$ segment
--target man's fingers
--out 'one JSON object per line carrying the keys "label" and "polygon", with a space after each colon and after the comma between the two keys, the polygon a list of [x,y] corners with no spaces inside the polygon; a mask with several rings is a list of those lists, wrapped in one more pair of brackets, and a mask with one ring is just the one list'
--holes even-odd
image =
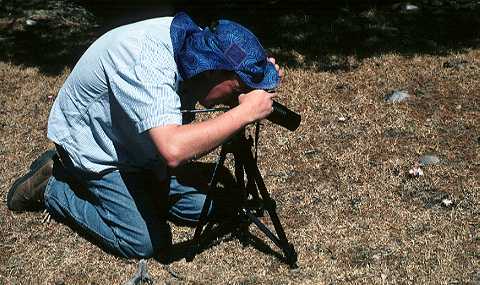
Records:
{"label": "man's fingers", "polygon": [[275,96],[276,98],[276,93],[274,92],[275,93],[271,93],[269,92],[268,94],[270,99],[274,98]]}
{"label": "man's fingers", "polygon": [[276,61],[275,58],[271,57],[267,59],[274,65],[274,66],[278,73],[279,69],[280,71],[280,67],[277,63],[276,65]]}
{"label": "man's fingers", "polygon": [[274,57],[268,57],[268,61],[272,63],[274,66],[278,74],[282,79],[284,75],[284,73],[283,68],[282,70],[278,64],[276,64],[276,61]]}

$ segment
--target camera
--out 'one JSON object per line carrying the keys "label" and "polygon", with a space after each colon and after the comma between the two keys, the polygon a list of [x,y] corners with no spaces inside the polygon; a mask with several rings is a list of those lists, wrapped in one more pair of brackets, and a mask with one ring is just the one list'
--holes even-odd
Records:
{"label": "camera", "polygon": [[289,109],[285,106],[273,100],[273,112],[266,118],[270,121],[281,126],[286,128],[291,131],[295,131],[299,127],[301,120],[301,116],[297,113],[296,113]]}

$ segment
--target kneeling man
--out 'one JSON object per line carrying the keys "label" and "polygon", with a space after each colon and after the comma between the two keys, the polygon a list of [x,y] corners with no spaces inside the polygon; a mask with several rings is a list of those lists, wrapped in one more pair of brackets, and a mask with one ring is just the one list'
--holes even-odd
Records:
{"label": "kneeling man", "polygon": [[[45,207],[52,216],[91,236],[108,251],[124,257],[151,257],[171,245],[171,234],[167,220],[194,224],[199,218],[205,197],[203,190],[207,184],[193,167],[188,167],[188,161],[214,149],[248,124],[267,117],[272,111],[272,94],[265,91],[277,87],[282,73],[273,58],[268,58],[257,38],[247,29],[232,21],[221,20],[214,26],[203,29],[196,25],[186,13],[179,13],[175,17],[155,18],[116,28],[97,39],[86,51],[74,68],[58,94],[51,111],[48,123],[48,137],[56,144],[56,150],[46,152],[32,164],[30,172],[16,181],[8,193],[7,204],[12,211],[24,211]],[[182,116],[181,109],[192,109],[197,102],[207,107],[222,104],[232,106],[230,110],[214,118],[202,122],[194,123]],[[213,204],[209,214],[214,215],[217,207]]]}

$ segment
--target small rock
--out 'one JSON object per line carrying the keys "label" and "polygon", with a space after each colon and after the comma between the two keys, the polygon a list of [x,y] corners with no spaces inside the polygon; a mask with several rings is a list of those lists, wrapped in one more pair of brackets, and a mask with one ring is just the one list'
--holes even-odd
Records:
{"label": "small rock", "polygon": [[446,68],[450,68],[459,69],[464,67],[468,62],[467,60],[463,59],[452,59],[443,63],[443,67]]}
{"label": "small rock", "polygon": [[440,163],[440,159],[437,156],[433,155],[424,155],[419,158],[419,162],[420,166],[433,165],[438,164]]}
{"label": "small rock", "polygon": [[410,96],[407,91],[401,90],[396,90],[386,96],[385,96],[384,100],[387,102],[391,102],[393,103],[397,102],[401,102],[405,100],[410,97]]}
{"label": "small rock", "polygon": [[343,116],[339,117],[336,119],[340,122],[346,122],[347,120],[347,118]]}
{"label": "small rock", "polygon": [[37,23],[37,21],[31,19],[27,19],[25,23],[26,23],[27,26],[35,26]]}
{"label": "small rock", "polygon": [[315,149],[311,149],[311,150],[304,151],[304,153],[303,154],[307,156],[311,156],[316,154],[319,153],[319,150]]}
{"label": "small rock", "polygon": [[401,12],[402,13],[408,13],[415,12],[419,10],[419,7],[415,5],[408,3],[401,3],[403,4],[398,3],[396,5],[395,3],[392,7],[393,10],[397,10]]}
{"label": "small rock", "polygon": [[415,11],[419,10],[419,7],[415,5],[407,3],[406,5],[405,3],[404,10],[407,11]]}
{"label": "small rock", "polygon": [[453,201],[447,198],[444,198],[441,202],[443,206],[448,207],[450,207],[453,203]]}

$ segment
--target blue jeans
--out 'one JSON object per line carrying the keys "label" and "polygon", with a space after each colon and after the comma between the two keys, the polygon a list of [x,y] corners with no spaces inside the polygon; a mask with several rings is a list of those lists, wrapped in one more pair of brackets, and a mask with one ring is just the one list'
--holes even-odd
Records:
{"label": "blue jeans", "polygon": [[167,219],[189,224],[195,223],[199,217],[204,203],[207,184],[206,177],[199,177],[203,174],[193,173],[189,170],[161,182],[150,172],[135,173],[124,173],[120,171],[114,171],[99,177],[90,176],[68,168],[56,161],[54,165],[54,175],[50,178],[45,191],[45,205],[50,214],[55,218],[65,222],[94,238],[102,247],[108,251],[121,256],[138,258],[151,257],[171,244],[171,233]]}

